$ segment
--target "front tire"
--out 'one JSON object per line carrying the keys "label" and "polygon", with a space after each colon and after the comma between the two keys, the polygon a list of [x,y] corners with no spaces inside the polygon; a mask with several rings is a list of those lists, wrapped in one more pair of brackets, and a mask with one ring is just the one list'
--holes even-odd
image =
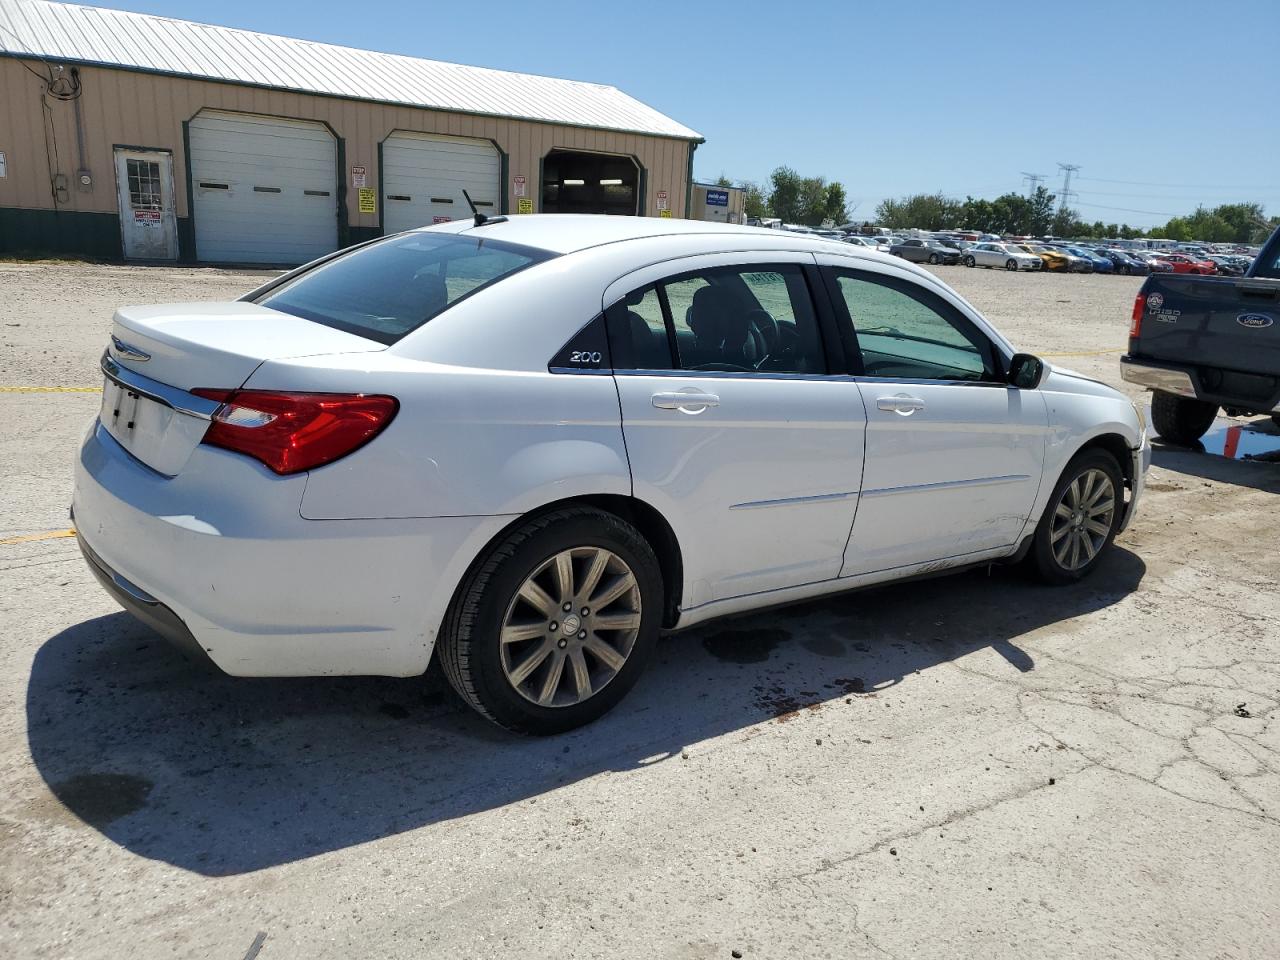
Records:
{"label": "front tire", "polygon": [[1077,582],[1092,572],[1115,537],[1124,508],[1123,483],[1119,467],[1113,455],[1099,449],[1092,449],[1077,455],[1068,465],[1055,488],[1035,533],[1030,558],[1039,577],[1046,582],[1057,585]]}
{"label": "front tire", "polygon": [[1018,265],[1017,261],[1011,258],[1005,263],[1006,270],[1016,272],[1018,269]]}
{"label": "front tire", "polygon": [[936,254],[930,254],[928,260],[929,264],[934,265],[938,265],[940,262],[940,257]]}
{"label": "front tire", "polygon": [[650,545],[633,526],[611,513],[579,506],[538,517],[512,531],[468,573],[451,608],[440,641],[440,657],[445,676],[464,701],[492,722],[518,733],[550,736],[598,719],[618,703],[638,679],[657,641],[663,606],[662,570]]}
{"label": "front tire", "polygon": [[1152,398],[1152,422],[1157,434],[1166,441],[1179,445],[1188,446],[1196,444],[1213,423],[1218,411],[1218,405],[1195,399],[1183,397],[1161,391],[1154,391]]}

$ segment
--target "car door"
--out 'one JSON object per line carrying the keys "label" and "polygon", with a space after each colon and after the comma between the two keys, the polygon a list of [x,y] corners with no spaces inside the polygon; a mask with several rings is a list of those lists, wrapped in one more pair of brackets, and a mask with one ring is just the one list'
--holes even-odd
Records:
{"label": "car door", "polygon": [[720,254],[652,266],[618,280],[605,293],[606,315],[635,497],[655,507],[670,523],[681,547],[686,587],[682,603],[686,610],[713,601],[835,578],[841,567],[859,491],[866,417],[858,385],[844,368],[829,305],[811,254]]}
{"label": "car door", "polygon": [[990,243],[978,244],[975,250],[975,257],[976,261],[979,266],[993,266],[996,258],[994,250]]}
{"label": "car door", "polygon": [[855,269],[823,254],[824,274],[842,321],[850,324],[868,420],[862,492],[841,575],[848,576],[954,559],[1015,546],[1022,537],[1041,479],[1048,428],[1047,405],[1039,391],[1018,389],[1005,382],[1009,356],[955,300],[901,271],[872,266]]}

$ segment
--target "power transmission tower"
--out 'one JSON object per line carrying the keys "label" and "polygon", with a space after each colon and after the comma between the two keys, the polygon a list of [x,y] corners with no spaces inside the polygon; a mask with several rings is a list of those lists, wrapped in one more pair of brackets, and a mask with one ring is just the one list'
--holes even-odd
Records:
{"label": "power transmission tower", "polygon": [[1072,176],[1080,169],[1080,165],[1059,163],[1058,165],[1059,169],[1063,174],[1063,184],[1060,197],[1059,213],[1066,209],[1069,201],[1076,194],[1070,188]]}
{"label": "power transmission tower", "polygon": [[1047,175],[1031,173],[1024,171],[1022,173],[1023,180],[1028,183],[1028,196],[1033,197],[1041,184],[1047,179]]}

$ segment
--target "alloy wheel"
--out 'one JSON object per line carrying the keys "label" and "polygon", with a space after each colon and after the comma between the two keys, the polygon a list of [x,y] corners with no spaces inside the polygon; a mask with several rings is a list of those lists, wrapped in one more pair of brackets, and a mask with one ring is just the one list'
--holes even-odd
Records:
{"label": "alloy wheel", "polygon": [[636,642],[642,618],[640,589],[633,571],[620,556],[602,547],[585,546],[566,549],[547,559],[526,578],[508,607],[501,632],[501,664],[508,683],[525,699],[542,707],[563,707],[578,704],[599,692],[622,670]]}
{"label": "alloy wheel", "polygon": [[1110,477],[1102,469],[1090,468],[1079,475],[1067,486],[1055,508],[1050,540],[1056,561],[1064,570],[1077,571],[1089,564],[1106,543],[1112,529],[1116,508],[1116,492]]}

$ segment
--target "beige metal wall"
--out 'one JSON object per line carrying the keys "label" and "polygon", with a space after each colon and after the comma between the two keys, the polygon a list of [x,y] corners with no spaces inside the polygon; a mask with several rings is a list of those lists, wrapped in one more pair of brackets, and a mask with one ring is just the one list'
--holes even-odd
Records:
{"label": "beige metal wall", "polygon": [[[67,175],[70,195],[62,210],[118,213],[113,160],[113,144],[172,150],[180,218],[188,215],[182,125],[204,107],[326,122],[345,143],[348,224],[354,227],[377,228],[378,215],[358,213],[356,191],[350,189],[350,166],[363,165],[368,172],[370,186],[377,188],[377,144],[396,129],[493,139],[509,156],[507,192],[510,212],[518,210],[511,178],[523,174],[536,212],[540,206],[539,163],[554,147],[634,155],[646,170],[645,215],[658,216],[657,193],[666,190],[673,215],[684,216],[690,144],[686,141],[387,105],[104,68],[81,67],[85,158],[78,158],[73,103],[48,100],[52,124],[42,112],[39,81],[14,58],[0,57],[0,150],[6,154],[8,174],[0,180],[0,208],[51,209],[50,166],[46,160],[46,136],[51,157],[55,132],[59,172]],[[91,192],[80,192],[74,176],[81,165],[91,170],[95,181]]]}

